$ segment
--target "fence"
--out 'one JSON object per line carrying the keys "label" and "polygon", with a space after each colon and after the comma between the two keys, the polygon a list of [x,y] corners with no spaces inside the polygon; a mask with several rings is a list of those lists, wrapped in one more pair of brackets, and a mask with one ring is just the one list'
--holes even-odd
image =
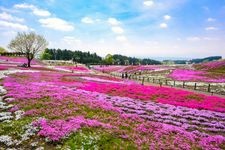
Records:
{"label": "fence", "polygon": [[[215,94],[224,95],[225,95],[225,82],[224,84],[214,83],[195,82],[180,81],[170,80],[165,78],[161,78],[147,77],[139,75],[129,74],[131,75],[127,75],[127,79],[134,80],[141,82],[142,85],[149,83],[158,84],[160,87],[165,86],[177,87],[186,89],[197,90],[202,92],[206,92],[211,93],[212,96],[215,92]],[[124,75],[120,73],[111,73],[109,74],[115,77],[118,77],[125,78],[125,75]]]}

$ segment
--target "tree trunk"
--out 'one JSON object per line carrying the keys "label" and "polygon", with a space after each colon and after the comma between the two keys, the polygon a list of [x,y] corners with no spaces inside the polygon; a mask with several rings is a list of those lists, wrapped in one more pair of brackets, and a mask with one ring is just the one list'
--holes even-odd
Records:
{"label": "tree trunk", "polygon": [[31,67],[31,62],[34,57],[35,56],[31,53],[27,53],[26,55],[27,55],[28,64],[27,62],[28,67]]}
{"label": "tree trunk", "polygon": [[31,67],[31,60],[33,59],[28,59],[28,65],[27,63],[28,67]]}

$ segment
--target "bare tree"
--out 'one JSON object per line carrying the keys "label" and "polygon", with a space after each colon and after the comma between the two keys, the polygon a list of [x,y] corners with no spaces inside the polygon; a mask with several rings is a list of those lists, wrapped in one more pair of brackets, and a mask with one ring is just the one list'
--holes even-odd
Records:
{"label": "bare tree", "polygon": [[30,33],[21,32],[23,33],[18,33],[16,37],[12,40],[8,46],[11,49],[17,52],[25,53],[26,57],[28,61],[27,65],[28,65],[29,68],[32,65],[30,65],[32,60],[38,53],[42,51],[47,47],[48,43],[43,36],[37,34],[33,32],[28,32]]}

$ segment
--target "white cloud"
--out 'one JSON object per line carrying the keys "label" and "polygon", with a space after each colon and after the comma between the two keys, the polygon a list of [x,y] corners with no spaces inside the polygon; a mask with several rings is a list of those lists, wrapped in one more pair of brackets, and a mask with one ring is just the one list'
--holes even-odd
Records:
{"label": "white cloud", "polygon": [[12,13],[18,13],[19,11],[17,9],[7,8],[0,6],[0,10],[3,12]]}
{"label": "white cloud", "polygon": [[165,15],[164,18],[164,20],[170,20],[171,18],[171,16],[167,15]]}
{"label": "white cloud", "polygon": [[54,0],[45,0],[49,3],[54,3],[56,1]]}
{"label": "white cloud", "polygon": [[76,38],[77,37],[69,36],[64,36],[62,40],[64,42],[67,44],[71,45],[80,44],[81,44],[81,40]]}
{"label": "white cloud", "polygon": [[146,0],[148,1],[144,1],[143,4],[144,5],[150,7],[154,5],[154,1],[152,0]]}
{"label": "white cloud", "polygon": [[25,25],[23,25],[19,23],[17,23],[5,21],[0,20],[0,28],[3,27],[4,28],[8,28],[16,30],[24,31],[28,31],[30,29]]}
{"label": "white cloud", "polygon": [[102,20],[100,19],[95,19],[96,22],[100,22]]}
{"label": "white cloud", "polygon": [[210,10],[209,7],[205,6],[201,7],[207,12]]}
{"label": "white cloud", "polygon": [[115,18],[108,18],[108,23],[112,25],[119,25],[121,23]]}
{"label": "white cloud", "polygon": [[126,42],[127,40],[126,36],[121,35],[123,36],[118,36],[117,35],[116,40],[122,42]]}
{"label": "white cloud", "polygon": [[1,41],[1,46],[5,47],[9,52],[13,51],[10,49],[8,49],[8,45],[11,40],[16,37],[16,36],[18,32],[18,30],[16,31],[11,30],[9,31],[5,31],[1,32],[1,36],[0,34],[2,40]]}
{"label": "white cloud", "polygon": [[208,18],[207,21],[209,22],[213,22],[217,20],[214,18]]}
{"label": "white cloud", "polygon": [[16,36],[17,32],[15,31],[11,31],[13,30],[9,31],[6,31],[1,34],[7,37],[12,37]]}
{"label": "white cloud", "polygon": [[177,38],[177,41],[181,41],[181,38]]}
{"label": "white cloud", "polygon": [[36,7],[34,5],[30,5],[25,3],[21,4],[15,4],[14,6],[15,8],[28,9],[34,9]]}
{"label": "white cloud", "polygon": [[33,8],[33,14],[35,14],[37,16],[47,17],[51,15],[51,13],[50,12],[46,10],[40,9],[35,8],[34,10]]}
{"label": "white cloud", "polygon": [[176,45],[173,46],[174,49],[177,49],[181,46]]}
{"label": "white cloud", "polygon": [[39,19],[39,21],[43,27],[44,27],[56,30],[63,31],[70,31],[74,30],[74,26],[68,22],[59,18],[48,18],[44,19]]}
{"label": "white cloud", "polygon": [[194,36],[196,37],[187,37],[187,40],[190,41],[194,42],[199,41],[205,41],[203,40],[208,41],[219,41],[220,39],[216,37],[200,37]]}
{"label": "white cloud", "polygon": [[190,41],[194,41],[192,42],[196,41],[200,41],[202,39],[199,37],[188,37],[187,40]]}
{"label": "white cloud", "polygon": [[29,28],[29,30],[34,32],[37,31],[33,28]]}
{"label": "white cloud", "polygon": [[209,41],[219,41],[219,38],[209,37],[205,37],[202,39]]}
{"label": "white cloud", "polygon": [[100,43],[102,44],[106,42],[105,41],[104,39],[100,39],[99,42]]}
{"label": "white cloud", "polygon": [[214,30],[218,30],[218,28],[214,27],[206,27],[205,30],[207,31]]}
{"label": "white cloud", "polygon": [[0,19],[8,21],[22,22],[25,20],[22,18],[15,17],[5,12],[1,12],[3,13],[0,13]]}
{"label": "white cloud", "polygon": [[143,42],[145,43],[142,45],[142,46],[150,48],[158,49],[160,46],[160,42],[156,40],[148,40]]}
{"label": "white cloud", "polygon": [[24,3],[22,4],[18,4],[14,5],[15,8],[24,9],[28,9],[32,10],[32,13],[37,16],[46,17],[50,16],[51,14],[49,11],[37,8],[36,6]]}
{"label": "white cloud", "polygon": [[81,22],[88,24],[93,24],[94,22],[94,20],[89,17],[83,17],[81,20]]}
{"label": "white cloud", "polygon": [[165,23],[161,23],[160,26],[160,28],[167,28],[169,26]]}
{"label": "white cloud", "polygon": [[111,28],[113,32],[117,34],[121,34],[125,32],[124,31],[123,28],[116,26],[117,27],[113,27]]}

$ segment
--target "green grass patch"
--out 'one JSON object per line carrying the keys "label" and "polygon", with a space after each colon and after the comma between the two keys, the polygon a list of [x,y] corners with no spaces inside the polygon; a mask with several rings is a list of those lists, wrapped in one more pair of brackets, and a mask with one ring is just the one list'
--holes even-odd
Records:
{"label": "green grass patch", "polygon": [[33,109],[38,109],[47,107],[46,108],[49,106],[45,105],[46,102],[50,102],[52,100],[48,97],[44,97],[40,99],[38,99],[34,102],[36,103],[32,102],[30,103],[26,102],[22,105],[25,105],[23,106],[23,110],[25,111]]}
{"label": "green grass patch", "polygon": [[9,135],[13,137],[18,139],[19,137],[20,139],[20,135],[24,133],[24,126],[25,126],[31,123],[32,122],[32,118],[30,117],[24,117],[18,120],[14,120],[10,122],[4,122],[0,123],[0,135]]}
{"label": "green grass patch", "polygon": [[65,141],[63,145],[63,149],[70,148],[71,150],[84,149],[92,150],[93,149],[105,149],[109,150],[114,149],[128,149],[130,150],[137,149],[132,141],[129,141],[125,139],[120,138],[115,135],[108,133],[105,131],[95,128],[83,128],[83,129],[73,134]]}
{"label": "green grass patch", "polygon": [[97,117],[100,118],[98,117],[103,118],[107,118],[111,116],[112,117],[116,117],[117,115],[118,114],[112,111],[108,111],[98,108],[91,108],[87,106],[83,105],[80,107],[79,107],[81,110],[85,112],[85,116],[88,118],[93,118]]}

